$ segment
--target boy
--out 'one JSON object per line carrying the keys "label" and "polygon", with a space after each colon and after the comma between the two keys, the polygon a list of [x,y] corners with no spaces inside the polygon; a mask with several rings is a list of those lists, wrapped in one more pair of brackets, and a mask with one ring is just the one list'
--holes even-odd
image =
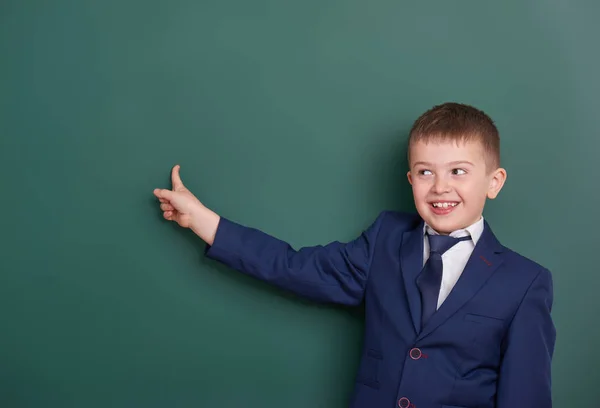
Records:
{"label": "boy", "polygon": [[556,333],[550,314],[553,300],[552,278],[548,270],[501,245],[482,216],[486,198],[495,199],[505,182],[506,172],[500,167],[499,136],[493,121],[482,111],[468,105],[447,103],[431,109],[418,118],[410,131],[408,180],[411,185],[418,215],[385,210],[357,239],[347,243],[333,242],[327,245],[292,249],[287,243],[256,229],[248,228],[221,217],[204,206],[181,182],[178,165],[172,171],[173,190],[155,189],[165,218],[192,230],[207,243],[206,255],[231,267],[311,299],[349,305],[365,302],[365,329],[363,351],[351,404],[352,408],[398,407],[403,408],[551,408],[551,365]]}

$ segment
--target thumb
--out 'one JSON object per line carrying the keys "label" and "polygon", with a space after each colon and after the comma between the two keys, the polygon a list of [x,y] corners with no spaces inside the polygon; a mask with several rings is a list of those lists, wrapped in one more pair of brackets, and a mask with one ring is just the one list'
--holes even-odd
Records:
{"label": "thumb", "polygon": [[183,183],[180,177],[179,171],[180,169],[180,165],[175,165],[172,170],[171,179],[172,177],[172,187],[175,191],[183,189],[184,187]]}

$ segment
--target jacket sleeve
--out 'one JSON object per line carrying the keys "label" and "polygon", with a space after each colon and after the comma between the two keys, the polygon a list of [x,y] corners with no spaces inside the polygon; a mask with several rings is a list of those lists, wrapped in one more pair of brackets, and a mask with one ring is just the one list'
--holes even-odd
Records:
{"label": "jacket sleeve", "polygon": [[382,212],[373,223],[354,240],[344,243],[336,241],[323,245],[304,247],[296,250],[286,242],[257,229],[244,226],[222,217],[219,224],[213,244],[207,246],[205,253],[207,257],[218,261],[234,269],[306,298],[317,301],[351,305],[357,305],[361,303],[376,247],[377,238],[386,213]]}
{"label": "jacket sleeve", "polygon": [[519,307],[512,321],[506,338],[504,342],[504,352],[500,370],[497,398],[497,408],[552,408],[551,380],[551,362],[555,346],[556,332],[551,316],[551,312],[553,301],[553,287],[551,275],[548,270],[543,269],[530,286]]}

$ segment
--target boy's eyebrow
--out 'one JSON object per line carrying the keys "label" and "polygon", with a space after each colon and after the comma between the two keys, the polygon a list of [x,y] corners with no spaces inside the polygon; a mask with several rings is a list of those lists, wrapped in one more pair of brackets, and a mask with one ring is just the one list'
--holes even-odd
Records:
{"label": "boy's eyebrow", "polygon": [[426,166],[430,166],[430,163],[422,161],[418,161],[414,163],[413,166],[422,165]]}
{"label": "boy's eyebrow", "polygon": [[451,165],[467,164],[473,166],[475,165],[471,162],[466,160],[459,160],[461,161],[456,161],[448,163]]}
{"label": "boy's eyebrow", "polygon": [[[466,160],[460,160],[458,161],[454,161],[447,164],[450,165],[454,165],[467,164],[473,166],[475,165],[471,162]],[[422,161],[418,161],[413,164],[414,166],[421,165],[427,166],[431,166],[431,163]]]}

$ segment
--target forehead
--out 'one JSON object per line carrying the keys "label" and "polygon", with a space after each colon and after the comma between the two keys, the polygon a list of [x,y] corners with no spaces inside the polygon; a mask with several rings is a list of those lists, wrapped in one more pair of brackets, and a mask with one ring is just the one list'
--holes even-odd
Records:
{"label": "forehead", "polygon": [[421,161],[437,165],[458,161],[468,161],[476,165],[485,163],[485,159],[484,150],[482,144],[478,141],[419,141],[414,143],[409,147],[410,160],[411,164]]}

